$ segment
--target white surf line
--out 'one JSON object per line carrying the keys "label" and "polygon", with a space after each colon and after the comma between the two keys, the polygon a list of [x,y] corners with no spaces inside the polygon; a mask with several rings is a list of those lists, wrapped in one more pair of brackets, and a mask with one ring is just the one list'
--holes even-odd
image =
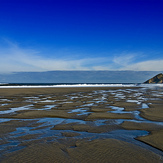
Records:
{"label": "white surf line", "polygon": [[163,84],[139,84],[141,85],[135,84],[72,84],[74,85],[68,84],[63,84],[61,85],[36,85],[34,86],[30,85],[14,86],[6,86],[0,85],[0,88],[64,88],[71,87],[69,88],[74,87],[143,87],[147,88],[146,87],[150,88],[157,87],[163,87]]}
{"label": "white surf line", "polygon": [[69,88],[74,87],[138,87],[134,84],[125,84],[127,85],[123,84],[78,84],[70,85],[67,84],[63,85],[48,85],[42,86],[44,85],[38,86],[40,85],[36,86],[0,86],[0,88],[64,88],[71,87]]}

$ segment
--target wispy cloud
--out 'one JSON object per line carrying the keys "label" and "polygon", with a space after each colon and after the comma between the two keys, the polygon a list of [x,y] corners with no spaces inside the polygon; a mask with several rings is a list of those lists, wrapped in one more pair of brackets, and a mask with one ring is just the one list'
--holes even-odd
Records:
{"label": "wispy cloud", "polygon": [[114,56],[113,61],[116,65],[118,65],[122,67],[126,66],[131,63],[136,59],[136,54],[131,53],[131,54],[126,53],[128,54],[123,53],[122,54]]}
{"label": "wispy cloud", "polygon": [[49,58],[48,56],[42,54],[35,50],[29,49],[20,48],[17,44],[9,43],[7,47],[4,48],[0,47],[0,58],[1,56],[0,63],[0,71],[1,73],[20,72],[29,71],[27,72],[36,71],[42,71],[61,70],[94,70],[93,66],[96,65],[101,64],[106,61],[107,58],[101,58],[103,57],[95,58],[84,58],[76,59],[72,57],[68,56],[63,59],[62,56],[58,56],[57,54],[52,55],[54,56],[53,58]]}
{"label": "wispy cloud", "polygon": [[99,56],[101,57],[89,58],[91,57],[83,58],[84,57],[79,58],[75,58],[71,56],[67,56],[67,58],[64,54],[64,59],[61,54],[53,54],[53,58],[50,58],[44,54],[44,55],[39,52],[39,51],[31,49],[20,48],[17,44],[10,42],[8,42],[8,46],[0,47],[0,73],[23,72],[31,72],[35,71],[39,72],[43,71],[62,70],[125,70],[148,71],[163,71],[163,59],[150,60],[140,61],[140,55],[142,55],[142,53],[122,53],[118,55],[109,54],[108,57],[100,55]]}
{"label": "wispy cloud", "polygon": [[122,68],[124,70],[129,70],[144,71],[163,71],[163,59],[161,60],[149,60],[136,63],[132,64],[130,64]]}

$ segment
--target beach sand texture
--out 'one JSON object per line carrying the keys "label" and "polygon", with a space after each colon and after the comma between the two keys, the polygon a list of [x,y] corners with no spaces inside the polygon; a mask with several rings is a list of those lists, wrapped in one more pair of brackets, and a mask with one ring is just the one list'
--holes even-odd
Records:
{"label": "beach sand texture", "polygon": [[33,163],[42,162],[49,163],[54,162],[58,163],[63,162],[67,163],[70,162],[102,162],[107,163],[118,162],[141,162],[146,163],[163,162],[163,92],[162,88],[157,89],[132,87],[128,88],[122,87],[98,87],[84,87],[80,88],[22,88],[0,89],[0,162],[5,163],[23,163],[28,162]]}

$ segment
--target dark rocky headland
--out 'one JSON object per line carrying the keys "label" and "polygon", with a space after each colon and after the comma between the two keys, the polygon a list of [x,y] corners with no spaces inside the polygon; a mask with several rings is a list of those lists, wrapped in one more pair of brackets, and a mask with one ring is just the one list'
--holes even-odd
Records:
{"label": "dark rocky headland", "polygon": [[150,84],[163,83],[163,74],[161,73],[159,74],[158,74],[152,78],[144,82],[146,84]]}

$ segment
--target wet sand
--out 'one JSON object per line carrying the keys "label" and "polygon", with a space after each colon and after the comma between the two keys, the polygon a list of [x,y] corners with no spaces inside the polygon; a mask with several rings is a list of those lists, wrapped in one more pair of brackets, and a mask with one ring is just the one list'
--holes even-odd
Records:
{"label": "wet sand", "polygon": [[0,133],[1,137],[0,142],[0,162],[11,162],[67,162],[151,162],[163,162],[163,114],[163,92],[162,88],[157,89],[131,88],[118,87],[110,88],[99,87],[93,88],[94,87],[86,88],[24,88],[0,89]]}
{"label": "wet sand", "polygon": [[[134,162],[132,163],[141,162],[146,162],[150,163],[159,162],[160,157],[142,148],[138,148],[138,147],[133,145],[126,142],[113,139],[106,139],[102,140],[100,139],[96,139],[98,140],[88,141],[76,141],[74,147],[69,146],[67,146],[72,144],[70,142],[62,144],[62,142],[48,143],[40,143],[32,145],[29,146],[25,148],[18,152],[13,152],[10,156],[10,157],[5,159],[1,162],[18,162],[22,163],[27,162],[45,162],[49,163],[56,162],[69,162],[67,163],[76,162],[88,163],[97,162],[106,162],[110,163],[115,162],[122,162],[120,163],[129,162]],[[73,142],[72,145],[74,145]]]}
{"label": "wet sand", "polygon": [[150,106],[149,104],[150,108],[144,109],[142,110],[140,115],[145,118],[149,120],[156,121],[162,121],[163,123],[163,116],[162,118],[163,112],[163,105],[161,104],[150,104]]}
{"label": "wet sand", "polygon": [[142,123],[134,122],[130,122],[124,121],[126,122],[123,122],[121,126],[125,128],[125,129],[132,130],[145,130],[150,132],[150,134],[146,136],[140,137],[137,138],[137,139],[142,141],[155,147],[156,148],[157,148],[163,151],[163,126],[156,125],[151,123]]}

